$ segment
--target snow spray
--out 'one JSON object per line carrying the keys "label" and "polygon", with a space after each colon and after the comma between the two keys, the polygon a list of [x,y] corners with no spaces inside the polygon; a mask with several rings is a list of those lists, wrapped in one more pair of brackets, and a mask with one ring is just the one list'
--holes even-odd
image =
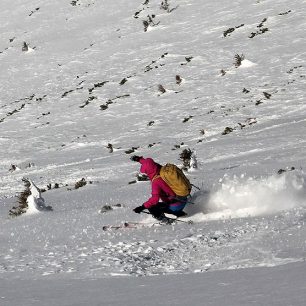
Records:
{"label": "snow spray", "polygon": [[230,177],[226,175],[216,184],[210,194],[209,198],[205,203],[201,203],[206,219],[238,218],[245,217],[267,215],[290,209],[297,207],[306,206],[306,185],[305,181],[306,176],[301,172],[296,171],[292,172],[287,172],[280,175],[274,175],[267,177],[255,178],[251,177],[247,178],[245,175]]}

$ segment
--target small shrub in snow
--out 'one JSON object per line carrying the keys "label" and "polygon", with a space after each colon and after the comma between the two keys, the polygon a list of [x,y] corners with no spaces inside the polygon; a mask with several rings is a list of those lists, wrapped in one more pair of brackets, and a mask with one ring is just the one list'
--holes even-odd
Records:
{"label": "small shrub in snow", "polygon": [[185,149],[181,152],[180,156],[180,160],[182,160],[183,164],[183,168],[184,170],[188,170],[190,167],[190,163],[191,157],[193,152],[188,148],[189,149]]}
{"label": "small shrub in snow", "polygon": [[223,36],[226,37],[230,34],[236,30],[234,29],[237,29],[244,26],[244,24],[241,24],[241,25],[234,27],[232,27],[223,32]]}
{"label": "small shrub in snow", "polygon": [[295,167],[288,168],[288,167],[285,169],[279,169],[277,173],[280,175],[281,174],[288,171],[294,171],[295,169]]}
{"label": "small shrub in snow", "polygon": [[113,146],[110,142],[107,146],[108,150],[109,148],[109,153],[113,153]]}
{"label": "small shrub in snow", "polygon": [[164,85],[158,85],[158,89],[160,93],[161,91],[161,95],[162,94],[166,92],[166,89],[162,86]]}
{"label": "small shrub in snow", "polygon": [[128,80],[125,78],[123,78],[120,82],[119,84],[122,85],[124,85]]}
{"label": "small shrub in snow", "polygon": [[186,63],[181,63],[181,65],[186,65],[190,62],[192,62],[190,61],[194,58],[191,56],[189,57],[185,57]]}
{"label": "small shrub in snow", "polygon": [[139,147],[132,147],[132,148],[125,151],[126,154],[130,154],[135,152]]}
{"label": "small shrub in snow", "polygon": [[25,189],[19,195],[17,200],[18,206],[14,206],[9,212],[9,215],[12,216],[18,216],[26,212],[28,205],[27,200],[31,193],[30,190],[30,183],[28,180],[24,179],[23,180]]}
{"label": "small shrub in snow", "polygon": [[169,9],[169,5],[168,0],[165,0],[161,2],[160,7],[162,9],[168,11]]}
{"label": "small shrub in snow", "polygon": [[78,5],[78,1],[80,0],[73,0],[73,2],[72,0],[70,4],[73,6],[81,5],[79,3]]}
{"label": "small shrub in snow", "polygon": [[112,205],[104,205],[98,212],[102,214],[106,213],[115,209],[123,208],[125,206],[119,203],[118,204]]}
{"label": "small shrub in snow", "polygon": [[11,166],[9,170],[11,172],[13,172],[17,170],[21,170],[20,169],[17,165],[11,164]]}
{"label": "small shrub in snow", "polygon": [[266,92],[263,92],[263,96],[264,95],[266,99],[270,99],[272,95]]}
{"label": "small shrub in snow", "polygon": [[260,29],[255,32],[252,32],[249,37],[249,38],[253,38],[258,35],[264,34],[266,32],[270,30],[266,27],[264,27],[264,24],[267,20],[267,18],[264,18],[261,23],[256,27]]}
{"label": "small shrub in snow", "polygon": [[227,29],[227,30],[223,32],[223,36],[225,37],[231,33],[235,31],[235,28],[231,28]]}
{"label": "small shrub in snow", "polygon": [[81,180],[75,183],[75,189],[77,189],[85,186],[86,184],[87,186],[87,183],[85,179],[86,178],[82,178]]}
{"label": "small shrub in snow", "polygon": [[176,75],[176,84],[179,85],[181,84],[182,80],[180,76],[178,75]]}
{"label": "small shrub in snow", "polygon": [[205,133],[205,129],[201,129],[200,132],[201,135],[205,135],[206,131]]}
{"label": "small shrub in snow", "polygon": [[193,117],[191,114],[189,117],[185,117],[182,122],[185,123],[189,121],[189,120],[193,118]]}
{"label": "small shrub in snow", "polygon": [[226,127],[222,133],[222,135],[226,135],[232,132],[233,132],[234,129],[230,127]]}
{"label": "small shrub in snow", "polygon": [[160,9],[164,10],[168,13],[170,13],[176,9],[178,8],[178,6],[173,8],[170,8],[170,5],[168,0],[163,0],[160,5]]}
{"label": "small shrub in snow", "polygon": [[286,15],[292,12],[293,11],[289,10],[288,11],[281,13],[277,14],[281,16]]}
{"label": "small shrub in snow", "polygon": [[35,11],[31,11],[31,13],[27,16],[31,16],[30,17],[36,12],[40,10],[40,8],[38,7],[34,9],[36,10]]}
{"label": "small shrub in snow", "polygon": [[22,52],[23,50],[23,52],[27,52],[29,49],[28,44],[25,42],[23,42]]}
{"label": "small shrub in snow", "polygon": [[154,20],[155,16],[154,14],[152,15],[148,15],[147,17],[148,19],[143,21],[144,31],[144,32],[148,32],[147,31],[150,25],[151,26],[153,27],[159,25],[160,22],[155,23]]}
{"label": "small shrub in snow", "polygon": [[198,166],[195,152],[188,148],[183,150],[180,155],[180,159],[182,160],[183,164],[183,165],[182,169],[186,171],[193,169],[193,170],[198,168]]}
{"label": "small shrub in snow", "polygon": [[149,22],[146,20],[144,20],[143,23],[144,28],[144,32],[147,32],[149,26]]}
{"label": "small shrub in snow", "polygon": [[237,69],[241,64],[242,62],[245,58],[245,57],[242,53],[241,55],[237,54],[234,56],[234,64]]}

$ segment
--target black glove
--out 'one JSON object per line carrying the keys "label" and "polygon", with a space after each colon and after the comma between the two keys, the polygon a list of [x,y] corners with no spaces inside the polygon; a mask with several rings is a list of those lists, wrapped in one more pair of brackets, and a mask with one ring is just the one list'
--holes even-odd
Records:
{"label": "black glove", "polygon": [[140,206],[139,206],[133,209],[134,212],[139,214],[140,213],[146,208],[142,205]]}
{"label": "black glove", "polygon": [[130,158],[132,161],[139,162],[139,160],[143,157],[135,155]]}

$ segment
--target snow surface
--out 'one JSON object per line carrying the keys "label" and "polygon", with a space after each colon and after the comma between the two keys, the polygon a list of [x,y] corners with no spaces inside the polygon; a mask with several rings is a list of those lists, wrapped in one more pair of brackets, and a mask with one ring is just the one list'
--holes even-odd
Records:
{"label": "snow surface", "polygon": [[[161,0],[140,1],[82,0],[72,1],[2,0],[0,4],[1,28],[0,53],[0,129],[0,305],[237,305],[304,305],[306,296],[304,271],[306,267],[306,176],[303,170],[306,161],[305,46],[305,0],[252,0],[218,1],[170,0],[168,11],[160,9]],[[140,166],[128,159],[134,154],[150,157],[161,163],[171,162],[180,164],[179,155],[186,147],[196,152],[197,168],[187,173],[192,183],[200,187],[200,192],[194,188],[192,202],[186,209],[194,225],[181,223],[167,226],[151,226],[152,219],[145,214],[137,215],[131,209],[145,202],[150,192],[149,182],[135,182]],[[29,178],[39,189],[47,191],[37,195],[54,211],[29,213],[11,219],[7,213],[17,202],[17,195],[23,191],[23,177]],[[119,225],[126,221],[140,221],[146,225],[139,228],[103,231],[102,227],[107,224]],[[150,21],[148,15],[153,21],[145,32],[143,21]],[[24,41],[29,45],[28,51],[21,51]],[[87,185],[76,188],[83,177]],[[181,77],[182,83],[175,82],[177,74]],[[165,88],[165,94],[159,90],[159,84]],[[111,210],[103,211],[105,205],[111,206]],[[241,63],[237,63],[237,54],[242,58]]]}

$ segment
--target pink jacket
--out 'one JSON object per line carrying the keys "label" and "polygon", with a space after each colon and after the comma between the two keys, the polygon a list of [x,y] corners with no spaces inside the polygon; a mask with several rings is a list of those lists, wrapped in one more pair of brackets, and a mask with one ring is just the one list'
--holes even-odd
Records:
{"label": "pink jacket", "polygon": [[152,187],[152,194],[150,198],[143,204],[146,209],[150,208],[155,205],[159,203],[159,200],[166,203],[173,203],[173,199],[174,199],[176,195],[172,190],[162,178],[158,176],[161,168],[162,167],[151,158],[141,158],[139,161],[141,164],[140,172],[144,173],[150,178]]}

